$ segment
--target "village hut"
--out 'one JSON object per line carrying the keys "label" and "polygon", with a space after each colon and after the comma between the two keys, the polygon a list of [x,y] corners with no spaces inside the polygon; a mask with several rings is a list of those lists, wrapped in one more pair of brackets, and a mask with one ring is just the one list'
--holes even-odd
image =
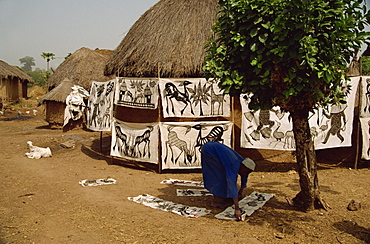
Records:
{"label": "village hut", "polygon": [[66,100],[67,96],[71,93],[73,84],[72,81],[67,78],[65,78],[60,84],[49,92],[43,97],[41,98],[39,102],[45,104],[46,118],[47,123],[48,121],[50,129],[57,129],[63,127],[64,119],[64,114],[66,106]]}
{"label": "village hut", "polygon": [[20,69],[18,67],[12,66],[1,60],[0,61],[0,96],[3,101],[16,101],[22,98],[27,98],[27,87],[28,83],[34,83],[33,79]]}
{"label": "village hut", "polygon": [[[114,76],[104,76],[104,67],[106,62],[112,53],[112,50],[100,49],[93,50],[83,47],[76,51],[61,64],[49,78],[47,84],[49,92],[39,101],[46,104],[46,120],[48,121],[51,128],[62,128],[64,119],[64,110],[66,106],[66,99],[72,90],[70,89],[74,85],[78,85],[84,88],[85,90],[90,91],[92,81],[104,82],[110,80]],[[69,128],[84,126],[79,123],[78,125],[68,125]]]}
{"label": "village hut", "polygon": [[[204,76],[203,68],[206,52],[204,47],[211,37],[212,33],[212,29],[217,17],[217,13],[219,9],[217,1],[211,0],[161,0],[144,13],[133,25],[107,62],[104,73],[107,75],[114,75],[122,77],[149,77],[172,78],[198,78]],[[177,121],[201,121],[198,119],[194,118],[163,118],[161,112],[157,110],[144,110],[136,109],[120,106],[116,106],[115,111],[115,117],[120,120],[133,123],[143,123]],[[234,99],[232,117],[227,118],[223,117],[202,118],[202,120],[209,121],[233,121],[235,126],[233,138],[234,140],[233,144],[235,149],[242,155],[251,157],[247,150],[240,147],[241,109],[239,99]]]}
{"label": "village hut", "polygon": [[[134,24],[108,60],[104,70],[105,75],[114,75],[122,77],[145,77],[178,78],[203,77],[202,69],[206,53],[204,47],[212,35],[211,29],[217,17],[218,7],[217,1],[211,0],[161,0],[140,17]],[[225,117],[209,118],[209,120],[230,121],[234,123],[232,142],[234,149],[244,157],[250,157],[258,161],[259,167],[263,168],[269,161],[288,162],[294,161],[294,154],[290,151],[241,148],[240,144],[242,117],[243,115],[240,102],[238,97],[232,99],[231,117]],[[181,118],[163,118],[161,112],[154,110],[141,110],[116,105],[114,116],[121,121],[135,123],[146,123],[176,121],[185,121]],[[322,150],[321,157],[326,160],[351,160],[356,156],[353,148],[346,148]],[[327,158],[328,150],[338,156],[337,158]],[[187,121],[201,121],[195,118],[187,118]],[[207,117],[201,120],[208,120]]]}
{"label": "village hut", "polygon": [[204,61],[205,54],[204,46],[211,36],[211,27],[215,23],[218,6],[217,1],[211,0],[161,0],[144,13],[134,24],[109,59],[105,68],[105,75],[115,75],[123,77],[160,77],[164,78],[185,77],[202,77],[203,73],[202,68]]}
{"label": "village hut", "polygon": [[91,87],[92,81],[104,82],[109,80],[114,76],[104,76],[104,68],[107,61],[113,52],[112,50],[100,49],[91,50],[90,48],[82,47],[76,51],[70,56],[61,63],[55,71],[49,78],[47,82],[48,89],[49,91],[56,87],[66,78],[70,79],[74,85],[78,85],[89,91]]}

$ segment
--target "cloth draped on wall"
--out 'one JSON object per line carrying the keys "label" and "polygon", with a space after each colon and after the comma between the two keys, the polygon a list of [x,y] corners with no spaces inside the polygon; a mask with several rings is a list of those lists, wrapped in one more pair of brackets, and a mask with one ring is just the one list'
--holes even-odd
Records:
{"label": "cloth draped on wall", "polygon": [[230,99],[229,95],[224,95],[215,81],[211,79],[207,81],[205,78],[188,78],[186,79],[160,79],[159,84],[161,93],[163,112],[163,117],[215,117],[219,116],[226,117],[230,117]]}
{"label": "cloth draped on wall", "polygon": [[159,95],[158,90],[158,79],[154,78],[117,78],[118,82],[116,87],[114,103],[117,105],[135,108],[148,109],[156,109],[158,106]]}
{"label": "cloth draped on wall", "polygon": [[116,84],[116,79],[114,79],[106,82],[99,82],[93,81],[91,85],[90,96],[88,100],[87,119],[87,126],[90,130],[97,131],[111,131],[111,126],[113,115],[113,101],[114,91]]}
{"label": "cloth draped on wall", "polygon": [[[292,123],[289,114],[281,111],[279,107],[274,107],[270,110],[263,110],[253,111],[248,108],[248,104],[250,100],[248,95],[242,94],[240,98],[243,113],[242,118],[241,147],[246,148],[271,149],[276,150],[295,150],[294,136],[292,128]],[[357,89],[360,79],[359,77],[352,77],[350,82],[351,90],[347,98],[347,104],[336,105],[332,105],[327,109],[320,108],[309,115],[309,121],[312,135],[315,145],[315,149],[321,149],[339,147],[347,147],[351,146],[351,138],[354,114],[355,101]]]}
{"label": "cloth draped on wall", "polygon": [[112,132],[111,151],[110,155],[124,158],[134,160],[138,160],[157,164],[158,160],[159,128],[158,123],[148,124],[140,123],[128,123],[124,122],[114,119],[112,125]]}
{"label": "cloth draped on wall", "polygon": [[362,136],[362,151],[361,158],[365,160],[370,160],[370,76],[362,76],[361,78],[360,89],[360,121]]}
{"label": "cloth draped on wall", "polygon": [[162,169],[176,169],[197,168],[201,168],[201,160],[200,149],[202,145],[209,141],[217,141],[231,147],[232,122],[226,121],[208,122],[210,121],[204,121],[200,122],[164,122],[160,124],[162,152]]}
{"label": "cloth draped on wall", "polygon": [[64,114],[64,122],[63,126],[67,125],[70,119],[75,120],[75,121],[80,119],[83,115],[86,106],[83,99],[89,96],[89,94],[85,89],[80,86],[74,85],[72,88],[72,92],[67,96],[66,101],[66,106]]}

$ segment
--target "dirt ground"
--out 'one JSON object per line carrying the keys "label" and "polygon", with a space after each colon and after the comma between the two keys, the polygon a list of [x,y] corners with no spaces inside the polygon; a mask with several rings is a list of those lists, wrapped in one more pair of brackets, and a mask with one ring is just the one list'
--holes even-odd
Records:
{"label": "dirt ground", "polygon": [[[0,243],[245,243],[370,243],[370,163],[362,162],[357,170],[351,169],[351,165],[338,164],[334,165],[319,164],[319,182],[322,195],[331,208],[329,211],[317,210],[307,213],[298,211],[287,204],[286,198],[292,198],[299,192],[298,175],[295,171],[295,163],[291,153],[280,153],[263,161],[257,161],[257,170],[250,175],[246,195],[256,191],[275,194],[273,198],[243,222],[219,220],[213,216],[222,210],[210,208],[211,197],[176,197],[176,189],[185,187],[160,184],[164,179],[203,180],[200,171],[154,172],[150,166],[133,164],[103,155],[109,153],[110,141],[110,133],[104,131],[102,139],[103,149],[100,154],[100,133],[82,130],[73,130],[66,132],[59,130],[50,130],[42,112],[42,108],[38,106],[39,113],[35,116],[24,112],[34,108],[24,108],[21,116],[17,115],[17,111],[6,111],[5,115],[0,115],[0,146],[1,150],[0,173],[2,183],[0,187]],[[167,200],[191,206],[203,207],[213,210],[211,214],[197,218],[187,218],[171,213],[157,210],[132,202],[127,199],[142,194],[149,194]],[[28,151],[26,141],[31,141],[38,146],[51,148],[53,154],[52,158],[29,159],[23,155]],[[97,179],[111,177],[117,180],[117,184],[100,186],[82,187],[78,182],[85,179]],[[362,204],[358,211],[350,211],[346,208],[352,199]],[[74,148],[64,148],[59,145],[72,139],[76,144]]]}

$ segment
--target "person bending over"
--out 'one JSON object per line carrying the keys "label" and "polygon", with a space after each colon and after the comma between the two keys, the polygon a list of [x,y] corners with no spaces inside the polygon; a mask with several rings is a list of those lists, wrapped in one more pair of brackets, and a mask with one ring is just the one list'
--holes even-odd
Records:
{"label": "person bending over", "polygon": [[[255,162],[249,158],[244,158],[237,153],[236,151],[225,145],[220,143],[211,141],[203,145],[201,149],[201,160],[203,180],[205,188],[211,192],[214,196],[224,198],[232,198],[235,209],[234,215],[237,220],[241,220],[241,212],[238,201],[242,198],[243,189],[246,188],[248,176],[255,168]],[[241,175],[241,186],[239,190],[237,184],[238,175]]]}

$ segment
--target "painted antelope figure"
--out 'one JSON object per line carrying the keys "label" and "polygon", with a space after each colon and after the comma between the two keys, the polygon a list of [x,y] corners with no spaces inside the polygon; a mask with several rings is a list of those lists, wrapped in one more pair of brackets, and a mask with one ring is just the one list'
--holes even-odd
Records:
{"label": "painted antelope figure", "polygon": [[181,111],[181,116],[189,104],[190,106],[191,112],[194,116],[194,110],[193,112],[192,104],[189,97],[188,91],[186,86],[192,83],[189,81],[184,81],[182,85],[183,87],[184,85],[184,92],[179,91],[178,89],[173,83],[169,82],[165,84],[165,96],[167,103],[166,111],[168,115],[169,113],[169,103],[171,103],[172,109],[172,113],[175,114],[174,109],[173,101],[172,100],[173,98],[178,101],[184,103],[185,105]]}
{"label": "painted antelope figure", "polygon": [[202,137],[201,132],[202,129],[204,129],[202,125],[200,124],[198,124],[192,127],[193,129],[199,130],[198,137],[197,135],[196,143],[194,147],[199,147],[199,151],[201,151],[201,147],[206,143],[210,141],[221,142],[223,143],[224,141],[222,138],[224,131],[227,130],[227,125],[225,125],[225,128],[218,126],[213,127],[209,133],[204,137]]}
{"label": "painted antelope figure", "polygon": [[[223,114],[223,110],[224,94],[216,94],[214,91],[213,84],[211,84],[211,115],[215,115],[214,106],[215,108],[215,103],[218,103],[217,115]],[[220,110],[221,108],[221,112],[220,114]]]}
{"label": "painted antelope figure", "polygon": [[[166,147],[166,156],[163,162],[167,162],[168,152],[168,147],[171,151],[171,162],[176,164],[181,155],[183,154],[184,158],[184,163],[187,164],[187,160],[190,164],[192,162],[193,154],[194,156],[194,151],[189,150],[186,142],[185,141],[180,139],[175,131],[172,131],[173,126],[169,126],[168,129],[169,133],[168,134],[168,139],[165,143]],[[174,161],[174,158],[173,147],[177,147],[180,151],[180,152],[176,159]]]}
{"label": "painted antelope figure", "polygon": [[[131,156],[132,154],[135,158],[139,153],[139,157],[144,157],[148,154],[149,159],[150,157],[150,137],[151,133],[153,130],[153,126],[148,126],[148,129],[144,131],[144,132],[142,135],[138,136],[135,137],[134,143],[131,150]],[[141,144],[144,143],[143,152],[140,151],[140,144]]]}
{"label": "painted antelope figure", "polygon": [[[114,151],[116,146],[118,147],[118,151],[121,152],[123,151],[126,156],[127,154],[127,138],[126,134],[123,133],[119,125],[116,125],[115,127],[116,137],[116,141],[114,147],[113,145],[113,149]],[[121,144],[122,144],[121,148],[119,148],[119,140],[121,140]]]}

